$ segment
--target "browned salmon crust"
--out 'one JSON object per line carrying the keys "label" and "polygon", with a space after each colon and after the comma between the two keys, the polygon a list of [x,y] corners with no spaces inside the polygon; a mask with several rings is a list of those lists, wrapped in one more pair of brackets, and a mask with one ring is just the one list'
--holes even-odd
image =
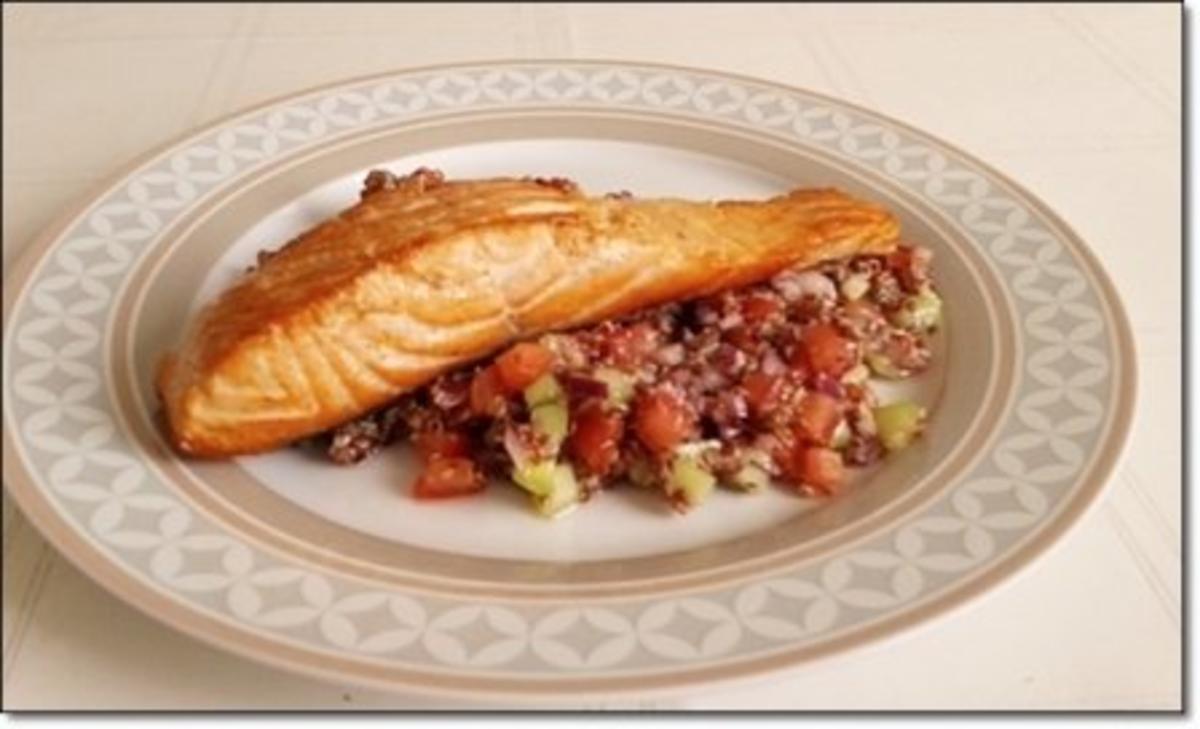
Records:
{"label": "browned salmon crust", "polygon": [[801,189],[762,202],[586,197],[569,181],[525,178],[447,181],[437,172],[423,169],[387,185],[369,184],[361,202],[288,243],[202,311],[175,353],[165,358],[157,382],[174,445],[188,455],[219,457],[268,450],[343,423],[425,383],[450,368],[487,355],[517,339],[606,319],[668,301],[691,298],[762,280],[783,269],[857,254],[886,252],[896,244],[899,224],[887,211],[832,189]]}

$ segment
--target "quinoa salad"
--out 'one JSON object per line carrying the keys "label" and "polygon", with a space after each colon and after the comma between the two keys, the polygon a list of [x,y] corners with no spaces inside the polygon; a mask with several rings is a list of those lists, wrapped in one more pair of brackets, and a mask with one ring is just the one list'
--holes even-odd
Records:
{"label": "quinoa salad", "polygon": [[655,490],[673,510],[684,512],[703,503],[716,487],[748,492],[776,486],[806,497],[831,497],[844,489],[850,469],[872,465],[911,443],[923,430],[927,412],[911,401],[881,402],[871,386],[873,378],[904,379],[926,370],[931,360],[930,336],[940,326],[942,303],[930,274],[931,251],[903,244],[890,255],[849,257],[805,270],[787,270],[762,283],[695,300],[658,306],[624,318],[516,343],[494,357],[448,373],[376,411],[323,434],[316,441],[334,463],[351,465],[396,442],[415,443],[424,469],[407,488],[420,500],[471,495],[507,481],[527,492],[535,512],[558,517],[615,486]]}

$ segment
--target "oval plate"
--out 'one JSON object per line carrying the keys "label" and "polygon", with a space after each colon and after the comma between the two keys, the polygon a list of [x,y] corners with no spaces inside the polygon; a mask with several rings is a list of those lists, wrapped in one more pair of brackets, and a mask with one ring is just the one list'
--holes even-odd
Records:
{"label": "oval plate", "polygon": [[[612,62],[551,61],[490,63],[421,69],[359,79],[279,100],[226,119],[148,156],[46,232],[14,268],[4,292],[4,481],[25,513],[77,567],[147,613],[197,637],[268,663],[342,680],[465,697],[521,700],[675,692],[801,663],[893,633],[982,593],[1045,550],[1096,498],[1113,466],[1130,424],[1135,378],[1130,330],[1111,284],[1079,238],[1031,195],[975,159],[919,131],[861,108],[795,88],[708,71]],[[408,454],[398,447],[355,470],[339,470],[300,450],[216,464],[176,459],[160,438],[149,381],[157,354],[175,342],[180,321],[253,260],[255,250],[272,246],[352,202],[364,171],[377,165],[402,171],[421,164],[441,167],[454,177],[529,174],[572,177],[594,193],[627,188],[642,196],[761,197],[797,185],[836,185],[885,204],[900,216],[908,238],[932,248],[948,311],[935,369],[910,387],[935,412],[926,438],[857,481],[847,495],[821,506],[774,491],[751,497],[725,494],[683,519],[632,493],[614,493],[558,522],[541,522],[522,508],[512,489],[491,488],[485,498],[427,506],[413,503],[397,485],[412,477]]]}

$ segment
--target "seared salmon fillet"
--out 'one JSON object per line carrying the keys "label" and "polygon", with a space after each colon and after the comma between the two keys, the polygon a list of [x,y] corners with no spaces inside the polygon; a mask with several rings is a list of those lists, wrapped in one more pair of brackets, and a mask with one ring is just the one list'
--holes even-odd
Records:
{"label": "seared salmon fillet", "polygon": [[865,253],[883,253],[895,246],[900,226],[889,212],[833,189],[802,189],[763,201],[696,202],[672,199],[635,199],[625,196],[587,197],[570,181],[521,178],[452,181],[424,168],[402,179],[372,172],[359,203],[284,245],[198,314],[175,353],[165,356],[156,381],[172,442],[183,454],[218,457],[264,451],[325,430],[378,407],[454,367],[485,356],[518,339],[604,320],[663,302],[696,297],[762,280],[785,268]]}

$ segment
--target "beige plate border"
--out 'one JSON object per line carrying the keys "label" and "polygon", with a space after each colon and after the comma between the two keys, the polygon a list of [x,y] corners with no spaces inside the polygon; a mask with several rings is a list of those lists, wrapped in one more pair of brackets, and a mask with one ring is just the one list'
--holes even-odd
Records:
{"label": "beige plate border", "polygon": [[189,139],[239,117],[286,101],[304,98],[328,89],[408,73],[526,64],[617,65],[715,75],[790,92],[797,91],[886,121],[951,151],[986,172],[1032,208],[1066,242],[1098,289],[1098,301],[1114,331],[1113,393],[1116,406],[1098,442],[1105,445],[1081,470],[1083,486],[1038,533],[1007,552],[982,575],[944,590],[915,610],[884,618],[847,636],[780,653],[646,675],[499,679],[491,676],[411,670],[364,661],[349,661],[331,653],[249,634],[228,622],[195,610],[178,611],[178,603],[114,564],[71,529],[38,490],[18,452],[12,432],[3,432],[4,480],[11,496],[40,531],[80,570],[151,617],[232,652],[279,667],[335,680],[354,679],[382,689],[413,688],[444,696],[552,701],[571,695],[642,696],[674,693],[700,685],[740,679],[792,666],[875,641],[924,622],[990,590],[1025,567],[1057,541],[1093,505],[1124,450],[1132,420],[1136,385],[1135,349],[1129,323],[1114,285],[1078,235],[1043,203],[993,167],[964,152],[909,125],[866,108],[825,95],[743,75],[666,64],[629,61],[564,59],[478,61],[395,70],[344,80],[281,96],[236,112],[180,136],[129,163],[93,189],[31,243],[4,279],[3,314],[6,331],[19,293],[53,241],[105,191],[142,164]]}

